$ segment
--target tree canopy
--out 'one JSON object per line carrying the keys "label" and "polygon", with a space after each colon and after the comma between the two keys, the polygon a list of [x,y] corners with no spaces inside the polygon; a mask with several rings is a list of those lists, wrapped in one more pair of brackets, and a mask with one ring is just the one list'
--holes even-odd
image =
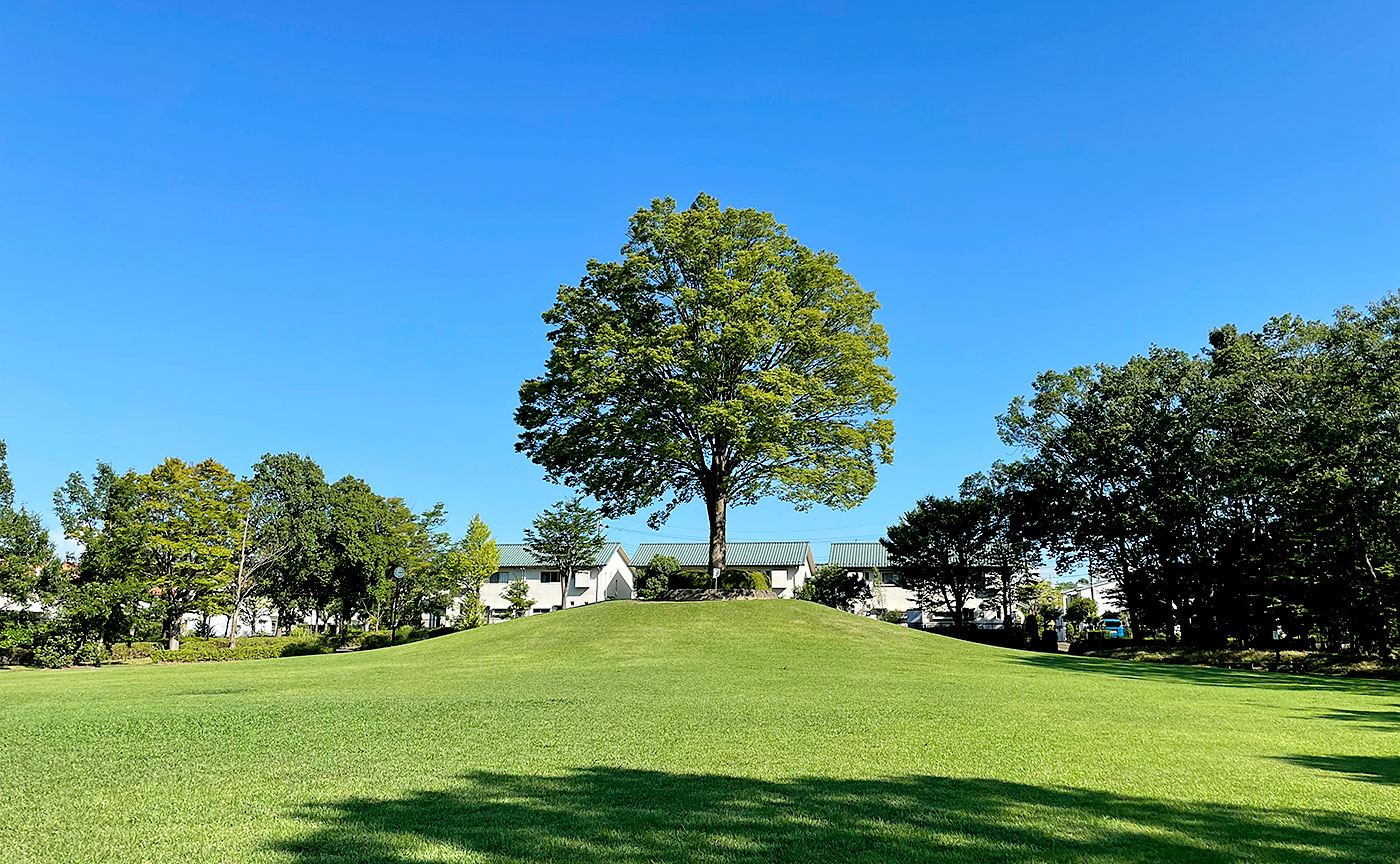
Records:
{"label": "tree canopy", "polygon": [[544,467],[549,478],[587,492],[613,517],[657,505],[649,520],[658,527],[678,504],[698,497],[706,503],[710,525],[711,567],[724,567],[726,508],[774,495],[803,509],[818,504],[847,509],[865,500],[875,484],[877,464],[891,462],[894,428],[887,416],[896,398],[885,331],[874,319],[876,297],[840,268],[836,254],[801,246],[770,212],[722,207],[716,199],[702,194],[684,211],[670,198],[655,200],[632,217],[621,261],[590,261],[579,284],[561,286],[554,306],[544,313],[553,345],[543,376],[523,382],[516,418],[523,430],[516,448]]}

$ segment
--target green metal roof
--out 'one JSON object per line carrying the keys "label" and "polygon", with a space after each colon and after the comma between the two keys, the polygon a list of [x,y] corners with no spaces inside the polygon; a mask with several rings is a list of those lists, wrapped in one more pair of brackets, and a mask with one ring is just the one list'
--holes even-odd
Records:
{"label": "green metal roof", "polygon": [[[737,542],[726,544],[726,566],[738,568],[749,567],[797,567],[807,562],[810,552],[810,544],[805,542]],[[674,558],[684,567],[709,567],[709,543],[651,543],[639,545],[632,559],[633,567],[643,567],[657,556],[669,556]]]}
{"label": "green metal roof", "polygon": [[[525,544],[497,544],[499,556],[499,566],[503,568],[509,567],[524,568],[540,568],[544,566],[526,550]],[[621,544],[615,543],[609,543],[592,563],[592,567],[602,567]],[[626,554],[624,549],[623,556],[626,561]]]}
{"label": "green metal roof", "polygon": [[847,543],[831,543],[828,559],[828,563],[832,565],[853,568],[889,568],[890,564],[887,551],[881,542],[851,542]]}

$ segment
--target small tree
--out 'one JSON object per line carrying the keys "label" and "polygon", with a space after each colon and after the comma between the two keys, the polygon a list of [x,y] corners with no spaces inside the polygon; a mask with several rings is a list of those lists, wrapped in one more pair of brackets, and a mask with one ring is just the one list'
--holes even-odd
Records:
{"label": "small tree", "polygon": [[535,601],[529,597],[529,586],[523,576],[518,576],[508,586],[503,595],[509,604],[505,614],[512,619],[522,617],[535,605]]}
{"label": "small tree", "polygon": [[453,572],[456,579],[456,591],[461,599],[458,626],[469,628],[480,626],[485,620],[485,612],[480,596],[481,587],[499,568],[499,552],[490,530],[479,514],[475,514],[454,556]]}
{"label": "small tree", "polygon": [[1091,597],[1075,597],[1066,604],[1064,615],[1066,620],[1081,628],[1087,623],[1098,620],[1097,602]]}
{"label": "small tree", "polygon": [[804,585],[801,598],[847,612],[854,612],[861,604],[870,600],[872,595],[870,586],[861,574],[848,572],[844,568],[834,565],[826,565],[818,570]]}
{"label": "small tree", "polygon": [[577,571],[591,567],[606,545],[599,512],[583,506],[580,498],[576,497],[570,500],[558,502],[553,509],[547,509],[535,518],[532,527],[524,532],[525,547],[528,553],[541,563],[554,569],[560,574],[560,610],[567,608],[567,586]]}
{"label": "small tree", "polygon": [[1017,603],[1024,610],[1028,617],[1033,617],[1037,620],[1033,627],[1028,623],[1027,633],[1036,634],[1059,616],[1062,610],[1062,596],[1059,589],[1049,581],[1041,580],[1020,587],[1017,592]]}
{"label": "small tree", "polygon": [[680,564],[673,556],[654,556],[637,574],[637,595],[639,599],[652,600],[657,598],[668,589],[674,576],[682,571]]}

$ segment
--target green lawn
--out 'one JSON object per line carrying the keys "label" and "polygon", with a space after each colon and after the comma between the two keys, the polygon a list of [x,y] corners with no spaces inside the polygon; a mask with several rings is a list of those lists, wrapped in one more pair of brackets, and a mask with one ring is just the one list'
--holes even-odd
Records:
{"label": "green lawn", "polygon": [[84,862],[597,862],[863,862],[904,861],[1055,862],[1400,861],[1400,683],[1280,676],[1031,654],[968,644],[788,600],[681,604],[608,603],[373,652],[229,663],[0,674],[0,862]]}

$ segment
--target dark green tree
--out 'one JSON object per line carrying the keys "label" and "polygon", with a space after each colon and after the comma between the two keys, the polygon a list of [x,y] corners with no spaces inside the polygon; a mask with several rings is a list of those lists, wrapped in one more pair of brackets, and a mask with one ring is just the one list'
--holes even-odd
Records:
{"label": "dark green tree", "polygon": [[902,584],[914,593],[925,614],[932,614],[941,607],[951,614],[955,628],[964,626],[964,609],[986,586],[985,552],[992,533],[993,511],[985,501],[972,498],[942,498],[930,496],[923,499],[896,524],[887,528],[887,537],[883,540],[892,566],[900,571]]}

